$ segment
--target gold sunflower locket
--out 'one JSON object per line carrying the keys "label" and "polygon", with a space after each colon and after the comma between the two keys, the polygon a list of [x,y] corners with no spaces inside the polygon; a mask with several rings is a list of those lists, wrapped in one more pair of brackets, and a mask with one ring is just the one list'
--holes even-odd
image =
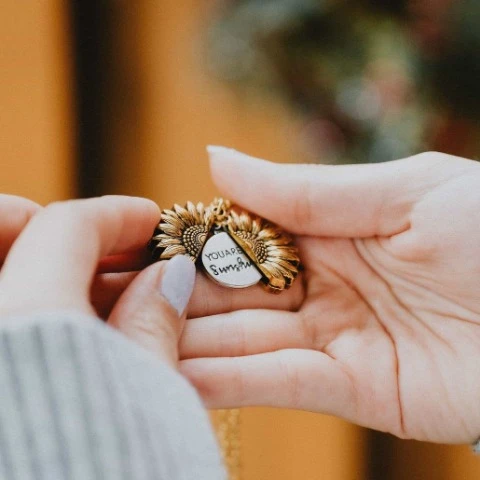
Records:
{"label": "gold sunflower locket", "polygon": [[178,254],[188,255],[195,263],[200,263],[209,277],[220,285],[232,288],[246,288],[261,282],[274,294],[290,287],[298,272],[299,261],[297,250],[290,237],[278,227],[258,217],[253,217],[247,212],[237,213],[228,200],[216,199],[206,208],[202,203],[194,204],[189,201],[184,208],[178,205],[162,211],[160,221],[149,244],[154,260],[167,260]]}

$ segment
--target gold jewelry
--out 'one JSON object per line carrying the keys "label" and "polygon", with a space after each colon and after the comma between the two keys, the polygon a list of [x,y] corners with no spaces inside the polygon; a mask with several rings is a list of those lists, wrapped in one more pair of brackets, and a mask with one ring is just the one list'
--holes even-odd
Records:
{"label": "gold jewelry", "polygon": [[160,221],[149,244],[154,260],[167,260],[178,254],[188,255],[194,262],[201,262],[207,275],[221,285],[233,288],[244,288],[262,282],[270,292],[278,293],[291,286],[298,273],[299,259],[296,247],[292,244],[292,238],[278,227],[258,217],[254,217],[245,211],[238,213],[232,206],[230,201],[219,198],[206,207],[201,203],[195,204],[188,202],[185,207],[174,205],[172,209],[162,210]]}
{"label": "gold jewelry", "polygon": [[211,413],[212,418],[218,441],[222,452],[224,463],[227,469],[229,480],[240,480],[243,478],[242,449],[242,414],[240,409],[230,409],[226,410],[216,410]]}

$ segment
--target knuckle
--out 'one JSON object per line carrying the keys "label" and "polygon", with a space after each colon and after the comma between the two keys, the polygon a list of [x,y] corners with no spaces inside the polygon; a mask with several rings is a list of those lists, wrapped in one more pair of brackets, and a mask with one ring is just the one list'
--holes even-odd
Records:
{"label": "knuckle", "polygon": [[305,181],[302,185],[300,193],[299,191],[294,192],[293,201],[293,219],[297,224],[301,232],[305,230],[305,228],[309,226],[313,220],[316,207],[314,197],[314,193],[312,183],[309,181]]}
{"label": "knuckle", "polygon": [[278,363],[279,370],[281,373],[281,379],[282,389],[285,393],[285,401],[288,406],[292,408],[301,408],[301,385],[299,372],[293,358],[294,352],[290,350],[286,350],[279,352]]}
{"label": "knuckle", "polygon": [[245,356],[249,354],[248,344],[246,336],[246,332],[245,325],[241,317],[233,321],[234,328],[230,332],[230,341],[234,343],[235,348],[234,349],[237,356]]}
{"label": "knuckle", "polygon": [[246,336],[245,328],[241,318],[235,318],[236,314],[232,312],[231,317],[226,321],[222,321],[222,325],[220,329],[219,344],[219,356],[231,356],[233,351],[233,355],[240,357],[248,354],[248,346]]}
{"label": "knuckle", "polygon": [[364,386],[360,389],[355,378],[355,376],[350,367],[344,364],[338,363],[339,368],[345,385],[345,396],[349,411],[349,415],[353,418],[359,418],[362,409],[361,405],[367,398],[370,405],[375,405],[375,392],[371,385]]}
{"label": "knuckle", "polygon": [[309,348],[314,350],[323,346],[320,341],[317,322],[317,312],[313,312],[306,310],[299,312],[299,317],[301,329],[303,344]]}
{"label": "knuckle", "polygon": [[444,239],[443,235],[433,235],[429,232],[421,229],[417,229],[414,234],[414,239],[408,246],[406,250],[406,255],[408,260],[418,262],[431,260],[444,250]]}
{"label": "knuckle", "polygon": [[153,314],[146,309],[140,309],[135,315],[135,317],[132,321],[132,327],[137,334],[155,339],[162,338],[171,338],[176,339],[177,335],[172,325],[168,322],[163,320],[158,316]]}
{"label": "knuckle", "polygon": [[234,369],[233,380],[233,385],[235,386],[236,394],[235,396],[238,400],[238,405],[246,405],[248,400],[247,388],[246,383],[247,373],[243,367],[241,363],[241,359],[236,359],[237,364],[237,368]]}
{"label": "knuckle", "polygon": [[[208,286],[204,281],[203,277],[202,280],[196,284],[196,288],[199,293],[194,297],[199,299],[200,307],[199,312],[200,310],[200,315],[210,315],[214,312],[214,308],[212,305],[212,298],[215,299],[215,297],[208,294]],[[193,312],[193,316],[199,316],[197,312]]]}

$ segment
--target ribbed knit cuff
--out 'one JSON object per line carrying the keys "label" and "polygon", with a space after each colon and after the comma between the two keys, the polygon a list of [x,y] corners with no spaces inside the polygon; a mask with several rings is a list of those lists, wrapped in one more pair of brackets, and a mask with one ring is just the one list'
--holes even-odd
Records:
{"label": "ribbed knit cuff", "polygon": [[172,368],[127,339],[117,331],[93,317],[67,312],[57,312],[5,319],[0,324],[0,479],[30,480],[34,478],[101,480],[131,479],[140,480],[166,479],[171,480],[222,480],[226,478],[208,416],[192,386]]}

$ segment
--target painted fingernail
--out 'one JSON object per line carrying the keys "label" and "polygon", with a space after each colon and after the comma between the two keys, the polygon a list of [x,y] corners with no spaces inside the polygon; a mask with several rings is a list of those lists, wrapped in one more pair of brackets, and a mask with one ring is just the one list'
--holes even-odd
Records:
{"label": "painted fingernail", "polygon": [[209,145],[205,148],[210,156],[211,156],[219,154],[219,155],[237,152],[237,151],[231,148],[222,146],[214,145]]}
{"label": "painted fingernail", "polygon": [[246,157],[246,155],[232,148],[221,146],[212,145],[208,145],[206,148],[208,155],[210,159],[219,159],[223,162],[225,160],[238,159],[242,159]]}
{"label": "painted fingernail", "polygon": [[240,162],[245,165],[251,164],[251,166],[255,166],[261,160],[239,151],[232,148],[225,147],[221,146],[216,146],[210,145],[206,147],[210,160],[218,160],[222,163],[229,162]]}
{"label": "painted fingernail", "polygon": [[160,288],[160,292],[169,303],[177,312],[180,317],[187,306],[194,288],[195,278],[195,266],[194,262],[184,255],[178,255],[167,262],[162,279]]}

